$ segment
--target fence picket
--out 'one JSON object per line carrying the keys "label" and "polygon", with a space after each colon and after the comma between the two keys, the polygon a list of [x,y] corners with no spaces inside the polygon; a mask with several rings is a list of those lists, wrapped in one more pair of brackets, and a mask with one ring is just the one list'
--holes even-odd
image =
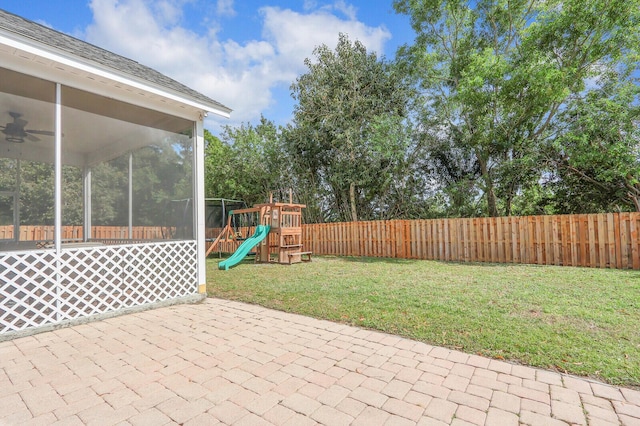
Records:
{"label": "fence picket", "polygon": [[637,224],[638,216],[633,214],[629,223],[630,227],[630,236],[632,259],[632,265],[634,270],[640,269],[640,257],[638,251],[638,231]]}
{"label": "fence picket", "polygon": [[607,264],[606,257],[606,228],[605,219],[602,215],[598,215],[596,219],[597,229],[597,239],[596,239],[598,246],[598,266],[601,268],[606,268]]}
{"label": "fence picket", "polygon": [[620,263],[616,266],[620,269],[629,269],[629,229],[628,225],[630,221],[629,213],[620,213],[619,218],[619,225],[620,259]]}
{"label": "fence picket", "polygon": [[611,268],[621,269],[622,258],[621,253],[621,242],[620,217],[620,213],[615,213],[617,214],[612,214],[612,221],[613,219],[611,242],[613,245],[614,254],[613,256]]}

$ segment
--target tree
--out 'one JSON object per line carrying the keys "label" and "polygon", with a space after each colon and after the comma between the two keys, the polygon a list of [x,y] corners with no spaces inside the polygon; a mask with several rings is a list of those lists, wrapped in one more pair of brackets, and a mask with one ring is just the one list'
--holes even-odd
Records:
{"label": "tree", "polygon": [[399,56],[407,71],[416,76],[425,92],[425,104],[432,115],[445,125],[439,137],[459,151],[472,153],[479,172],[477,187],[484,195],[488,215],[511,214],[514,199],[526,188],[539,180],[541,175],[538,154],[541,142],[552,136],[557,116],[572,96],[587,90],[586,81],[625,66],[625,58],[633,58],[638,45],[640,0],[514,0],[480,0],[476,2],[462,2],[458,0],[394,0],[394,6],[398,12],[409,15],[417,35],[414,45],[401,48]]}
{"label": "tree", "polygon": [[205,129],[204,131],[205,147],[204,168],[205,166],[205,193],[207,197],[218,198],[232,198],[237,197],[236,184],[234,179],[232,159],[232,151],[231,147]]}
{"label": "tree", "polygon": [[407,135],[403,131],[403,121],[407,114],[407,104],[411,89],[394,68],[367,50],[359,41],[351,42],[345,34],[340,34],[335,52],[325,45],[314,48],[315,61],[308,58],[304,62],[310,71],[298,77],[291,87],[293,97],[298,103],[294,108],[294,119],[289,135],[289,151],[298,171],[305,175],[304,180],[313,184],[318,191],[325,196],[326,212],[330,219],[355,221],[372,217],[380,207],[380,199],[393,185],[393,179],[403,161],[408,143]]}
{"label": "tree", "polygon": [[627,81],[620,83],[615,79],[577,99],[560,115],[566,127],[553,142],[549,144],[547,150],[548,160],[556,171],[558,179],[554,183],[558,196],[555,200],[558,211],[565,213],[622,210],[640,211],[640,113],[639,99],[640,89],[635,83]]}
{"label": "tree", "polygon": [[[0,160],[0,192],[6,191],[3,198],[3,211],[0,211],[0,223],[6,225],[13,224],[14,214],[13,195],[19,193],[18,205],[19,205],[20,225],[54,225],[54,164],[5,158]],[[63,225],[82,225],[83,205],[81,171],[76,167],[64,165],[62,169],[62,198],[63,202],[62,211],[63,215],[62,220]]]}
{"label": "tree", "polygon": [[206,132],[205,165],[206,192],[208,196],[215,197],[241,199],[250,205],[266,201],[270,193],[275,193],[276,198],[285,199],[291,186],[290,161],[281,141],[282,129],[262,116],[260,122],[255,126],[245,122],[238,127],[225,126],[220,139]]}
{"label": "tree", "polygon": [[99,163],[92,167],[92,201],[91,205],[92,211],[92,224],[100,226],[124,226],[128,224],[128,208],[129,155],[123,155],[107,162]]}

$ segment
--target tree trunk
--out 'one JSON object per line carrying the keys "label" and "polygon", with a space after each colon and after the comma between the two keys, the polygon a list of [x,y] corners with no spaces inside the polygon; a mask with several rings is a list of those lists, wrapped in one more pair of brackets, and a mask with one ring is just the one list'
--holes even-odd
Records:
{"label": "tree trunk", "polygon": [[481,171],[482,177],[485,183],[485,193],[487,200],[488,210],[489,216],[494,217],[498,217],[499,215],[497,207],[497,201],[495,193],[492,179],[487,168],[487,163],[478,153],[477,156]]}
{"label": "tree trunk", "polygon": [[640,200],[639,198],[635,196],[631,196],[631,198],[634,204],[636,211],[636,212],[640,212]]}
{"label": "tree trunk", "polygon": [[350,185],[349,192],[350,199],[351,217],[353,222],[357,222],[358,221],[356,204],[356,186],[354,182],[351,182]]}
{"label": "tree trunk", "polygon": [[492,182],[490,182],[486,194],[487,198],[489,215],[492,217],[498,217],[499,213],[497,207],[497,201]]}
{"label": "tree trunk", "polygon": [[505,205],[504,212],[503,216],[511,216],[512,205],[515,191],[511,188],[510,191],[505,200]]}
{"label": "tree trunk", "polygon": [[640,212],[640,184],[632,184],[629,182],[634,177],[631,175],[627,175],[627,181],[625,185],[629,191],[627,195],[634,205],[636,212]]}

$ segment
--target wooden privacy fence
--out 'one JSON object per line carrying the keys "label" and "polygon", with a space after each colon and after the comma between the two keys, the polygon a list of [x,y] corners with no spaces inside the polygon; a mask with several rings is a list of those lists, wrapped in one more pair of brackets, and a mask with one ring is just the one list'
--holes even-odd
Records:
{"label": "wooden privacy fence", "polygon": [[[302,225],[302,241],[304,249],[317,254],[475,262],[520,263],[627,269],[640,269],[640,213],[610,213],[604,214],[451,219],[405,220],[312,224]],[[20,226],[20,241],[34,241],[53,240],[53,226]],[[128,239],[128,227],[96,226],[92,228],[93,238],[104,240]],[[132,227],[132,240],[151,240],[163,238],[162,227]],[[65,226],[62,230],[62,240],[83,239],[83,232],[81,226]],[[0,226],[0,240],[14,238],[12,226]],[[233,252],[239,243],[235,242],[226,245],[222,251]],[[207,239],[215,238],[220,230],[207,229]],[[251,234],[251,229],[244,229],[245,237]]]}
{"label": "wooden privacy fence", "polygon": [[[19,227],[19,241],[52,241],[54,238],[54,226],[46,226],[39,225],[35,226],[23,225]],[[64,240],[79,239],[83,239],[83,230],[81,226],[62,226],[61,238]],[[11,224],[10,226],[0,226],[0,240],[7,239],[14,239],[14,228]]]}
{"label": "wooden privacy fence", "polygon": [[132,234],[130,238],[128,235],[128,226],[94,226],[92,229],[92,239],[114,239],[153,240],[166,239],[166,234],[170,233],[169,228],[164,228],[156,226],[136,226],[132,227]]}
{"label": "wooden privacy fence", "polygon": [[[153,226],[140,226],[132,227],[132,235],[130,239],[128,233],[129,231],[127,226],[94,226],[92,229],[92,239],[105,239],[116,240],[123,239],[146,240],[153,240],[166,238],[163,233],[167,233],[172,229]],[[54,226],[33,226],[23,225],[19,227],[20,236],[19,241],[53,241],[54,237]],[[83,226],[62,226],[61,235],[62,240],[83,240]],[[14,239],[14,228],[11,224],[10,226],[0,226],[0,240],[4,240]]]}
{"label": "wooden privacy fence", "polygon": [[[174,228],[151,226],[135,226],[131,228],[131,237],[129,237],[129,228],[125,226],[92,226],[91,239],[95,240],[119,242],[123,240],[133,240],[137,241],[166,239],[175,232]],[[22,225],[19,229],[19,241],[54,241],[54,227],[45,225]],[[223,252],[234,252],[241,242],[255,231],[255,227],[240,227],[238,239],[220,244]],[[62,226],[61,237],[63,241],[83,240],[83,226]],[[14,226],[0,226],[0,240],[14,240]],[[214,240],[223,228],[207,228],[205,232],[207,240]]]}
{"label": "wooden privacy fence", "polygon": [[483,218],[376,221],[303,225],[303,246],[316,254],[475,262],[514,263],[629,269],[640,269],[640,258],[638,232],[640,228],[640,213],[610,213],[600,214]]}

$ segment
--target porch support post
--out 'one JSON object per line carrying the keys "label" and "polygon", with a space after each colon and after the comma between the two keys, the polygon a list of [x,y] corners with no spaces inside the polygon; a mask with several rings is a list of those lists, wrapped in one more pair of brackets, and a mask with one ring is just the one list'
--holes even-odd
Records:
{"label": "porch support post", "polygon": [[61,84],[56,82],[56,95],[54,137],[54,234],[55,259],[55,291],[56,297],[55,301],[56,311],[56,321],[58,322],[62,320],[60,305],[62,278],[61,244],[62,228],[62,131],[61,113],[62,111],[61,98]]}
{"label": "porch support post", "polygon": [[56,253],[59,257],[61,251],[62,221],[62,157],[61,150],[62,146],[61,99],[61,87],[60,83],[56,83],[55,127],[54,158],[54,234],[54,244]]}
{"label": "porch support post", "polygon": [[128,238],[131,239],[133,238],[132,232],[133,212],[133,154],[131,151],[129,154],[128,185]]}
{"label": "porch support post", "polygon": [[201,116],[196,122],[195,128],[194,147],[193,151],[194,155],[194,168],[193,185],[195,225],[194,230],[197,247],[197,267],[198,293],[202,294],[206,294],[206,282],[205,229],[205,200],[204,146],[205,142],[204,137],[203,117]]}
{"label": "porch support post", "polygon": [[85,166],[83,170],[83,196],[84,200],[83,205],[84,210],[83,231],[83,241],[88,241],[92,236],[92,209],[91,200],[92,170],[90,166]]}
{"label": "porch support post", "polygon": [[16,177],[15,186],[13,194],[14,222],[14,240],[19,243],[20,239],[20,208],[21,186],[21,161],[18,157],[16,160]]}

